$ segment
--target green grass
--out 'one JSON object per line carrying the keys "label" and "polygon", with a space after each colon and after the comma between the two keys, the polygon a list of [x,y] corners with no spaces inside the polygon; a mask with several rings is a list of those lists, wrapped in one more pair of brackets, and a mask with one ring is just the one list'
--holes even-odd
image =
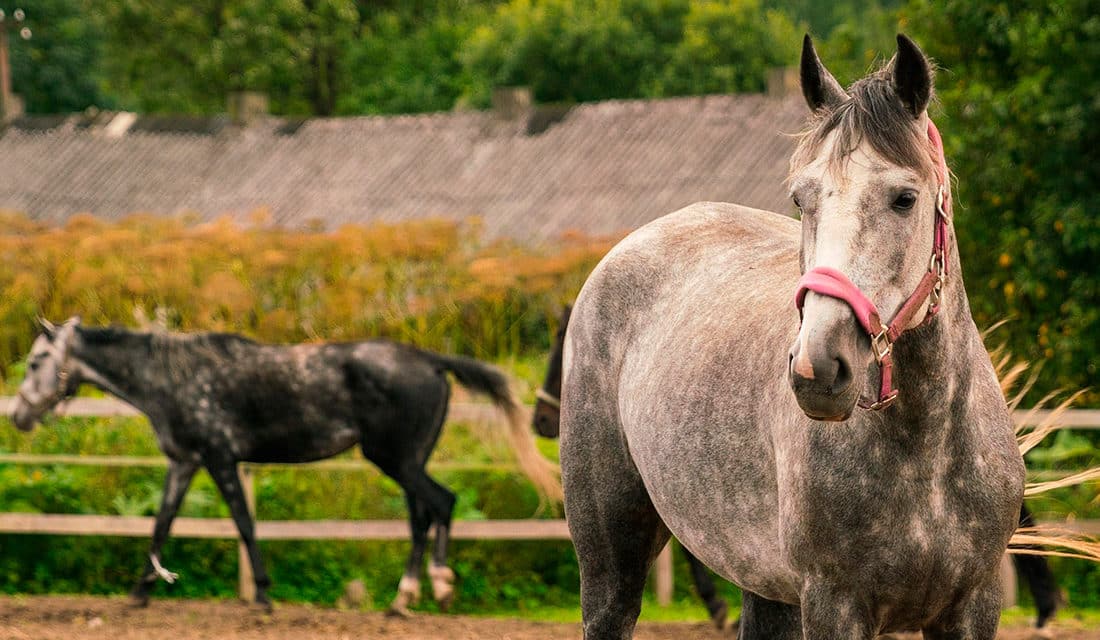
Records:
{"label": "green grass", "polygon": [[[707,612],[699,600],[677,600],[667,607],[661,607],[652,599],[647,597],[643,602],[642,610],[639,620],[649,622],[703,622],[709,620]],[[577,623],[581,622],[581,609],[576,606],[544,606],[515,611],[494,611],[476,615],[483,617],[507,617],[546,622]],[[731,616],[736,616],[739,610],[731,608]]]}
{"label": "green grass", "polygon": [[[646,597],[639,620],[645,622],[688,622],[693,623],[704,622],[708,620],[707,612],[698,600],[677,600],[667,607],[659,607],[654,600]],[[581,621],[581,612],[579,607],[557,607],[550,606],[516,611],[490,612],[478,615],[485,617],[507,617],[546,622],[577,623]],[[1100,627],[1100,609],[1068,608],[1058,612],[1055,619],[1059,623],[1068,627],[1093,628]],[[1016,627],[1027,626],[1033,623],[1035,615],[1034,609],[1018,606],[1003,610],[1000,624],[1005,627]],[[731,621],[736,619],[740,612],[739,608],[731,606],[729,613]]]}

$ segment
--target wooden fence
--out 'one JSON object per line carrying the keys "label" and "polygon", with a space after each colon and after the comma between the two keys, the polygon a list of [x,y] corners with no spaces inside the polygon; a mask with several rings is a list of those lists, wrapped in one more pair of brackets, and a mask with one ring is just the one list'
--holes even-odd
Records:
{"label": "wooden fence", "polygon": [[[54,514],[0,513],[0,533],[145,537],[151,534],[154,522],[153,517]],[[259,540],[313,540],[326,539],[381,540],[403,540],[409,538],[409,526],[406,520],[340,520],[264,521],[256,522],[256,535]],[[455,521],[451,533],[453,540],[568,540],[569,535],[565,520],[521,520]],[[165,467],[168,461],[162,457],[55,455],[0,453],[0,464],[103,466],[110,467]],[[139,416],[139,412],[123,402],[108,398],[74,398],[54,412],[61,416],[106,417]],[[237,538],[237,533],[231,518],[179,518],[173,522],[172,535],[179,537],[212,538]],[[455,402],[449,407],[448,422],[484,423],[500,419],[497,410],[488,404]],[[654,569],[655,589],[658,603],[665,606],[671,602],[673,587],[671,546],[666,546],[657,559]],[[1100,410],[1068,410],[1056,422],[1061,429],[1100,429]],[[244,545],[239,544],[239,593],[243,599],[252,599],[254,586]],[[332,470],[362,470],[366,462],[340,459],[292,466]],[[490,470],[513,469],[513,464],[430,464],[435,470]],[[250,463],[239,469],[251,512],[255,513],[254,483]],[[1100,535],[1100,521],[1077,521],[1068,528],[1089,535]],[[14,398],[0,397],[0,415],[11,415]],[[1037,423],[1046,419],[1050,412],[1036,411],[1029,421]],[[1007,584],[1016,584],[1010,562],[1005,570]],[[1006,586],[1006,603],[1015,601],[1015,590]],[[1016,421],[1023,421],[1028,412],[1016,413]],[[266,467],[291,465],[261,465]]]}

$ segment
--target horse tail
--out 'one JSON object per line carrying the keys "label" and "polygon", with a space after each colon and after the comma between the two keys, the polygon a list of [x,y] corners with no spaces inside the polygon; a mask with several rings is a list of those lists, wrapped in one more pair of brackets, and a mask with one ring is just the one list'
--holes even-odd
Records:
{"label": "horse tail", "polygon": [[563,499],[559,467],[544,457],[538,450],[523,406],[517,397],[506,374],[496,367],[471,358],[460,356],[449,356],[432,353],[432,357],[439,366],[453,374],[462,387],[488,396],[496,406],[504,412],[508,422],[511,445],[522,471],[533,483],[538,491],[547,498],[560,503]]}

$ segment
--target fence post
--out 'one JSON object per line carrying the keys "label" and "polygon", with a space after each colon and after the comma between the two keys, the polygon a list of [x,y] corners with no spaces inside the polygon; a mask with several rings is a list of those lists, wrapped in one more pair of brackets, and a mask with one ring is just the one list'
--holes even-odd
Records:
{"label": "fence post", "polygon": [[[238,541],[239,597],[243,600],[250,602],[255,599],[255,585],[251,563],[246,546],[240,538],[238,533]],[[254,521],[256,512],[255,505],[255,496],[253,472],[248,464],[240,463],[238,467],[238,473],[248,510]]]}
{"label": "fence post", "polygon": [[1002,559],[1000,567],[1000,571],[1002,594],[1002,608],[1009,608],[1014,607],[1018,604],[1017,585],[1017,576],[1011,554],[1005,553]]}
{"label": "fence post", "polygon": [[658,605],[662,607],[666,607],[670,605],[672,601],[673,589],[673,570],[672,545],[671,540],[662,550],[656,558],[655,569],[655,585],[656,597]]}

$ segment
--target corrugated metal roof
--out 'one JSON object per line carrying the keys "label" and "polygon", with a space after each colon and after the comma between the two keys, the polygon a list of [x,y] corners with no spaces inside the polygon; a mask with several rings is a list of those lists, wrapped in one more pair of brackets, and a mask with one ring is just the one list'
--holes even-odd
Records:
{"label": "corrugated metal roof", "polygon": [[787,161],[807,112],[800,96],[781,99],[757,95],[720,95],[659,100],[612,101],[577,105],[540,133],[528,134],[528,121],[504,121],[492,112],[463,112],[405,116],[314,119],[298,122],[269,119],[245,128],[232,127],[222,118],[175,128],[170,121],[138,118],[122,135],[74,119],[15,123],[0,136],[0,208],[21,211],[36,219],[58,221],[81,211],[112,219],[134,212],[196,212],[207,219],[227,214],[244,219],[256,208],[269,208],[276,223],[294,226],[424,218],[480,216],[488,233],[534,241],[555,237],[568,230],[601,235],[633,228],[689,203],[702,200],[728,201],[784,212],[791,210],[786,194]]}

